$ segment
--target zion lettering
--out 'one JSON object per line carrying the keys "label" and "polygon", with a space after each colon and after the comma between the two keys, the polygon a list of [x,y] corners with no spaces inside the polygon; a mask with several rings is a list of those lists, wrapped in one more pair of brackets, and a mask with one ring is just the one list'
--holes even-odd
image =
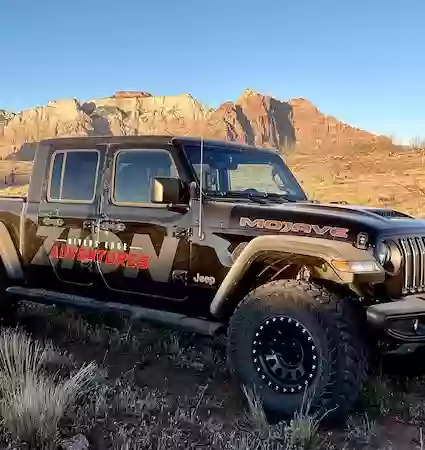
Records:
{"label": "zion lettering", "polygon": [[177,253],[179,241],[176,237],[164,236],[158,255],[149,234],[134,234],[131,243],[123,243],[118,236],[110,232],[102,232],[85,235],[81,229],[71,228],[67,230],[65,228],[40,226],[37,230],[37,236],[44,237],[43,242],[30,264],[57,266],[60,262],[62,269],[72,269],[76,261],[81,262],[90,260],[99,262],[101,272],[105,275],[113,272],[122,266],[124,276],[130,278],[136,278],[140,270],[146,269],[154,282],[165,282],[169,280],[175,257]]}

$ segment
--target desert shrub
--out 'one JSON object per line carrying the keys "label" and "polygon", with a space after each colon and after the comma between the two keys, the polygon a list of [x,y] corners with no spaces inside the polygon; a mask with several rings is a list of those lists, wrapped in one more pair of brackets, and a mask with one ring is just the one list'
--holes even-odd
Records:
{"label": "desert shrub", "polygon": [[305,395],[300,409],[288,423],[281,423],[274,425],[269,424],[261,402],[256,392],[244,387],[243,391],[247,400],[249,410],[254,426],[258,433],[247,436],[236,436],[238,444],[233,448],[251,450],[319,450],[323,447],[323,443],[319,435],[319,429],[320,423],[324,416],[319,418],[309,413],[311,404]]}
{"label": "desert shrub", "polygon": [[90,386],[94,376],[96,367],[94,363],[82,366],[75,374],[65,379],[61,379],[44,371],[44,365],[51,356],[52,346],[44,346],[20,330],[5,329],[0,332],[0,418],[2,427],[15,438],[35,445],[53,442],[57,434],[59,422],[64,415],[67,408],[81,396]]}

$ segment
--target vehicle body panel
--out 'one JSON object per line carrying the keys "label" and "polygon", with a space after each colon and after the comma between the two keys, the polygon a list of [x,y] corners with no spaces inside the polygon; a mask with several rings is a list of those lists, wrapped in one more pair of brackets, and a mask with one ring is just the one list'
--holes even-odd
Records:
{"label": "vehicle body panel", "polygon": [[[324,239],[356,246],[360,235],[366,238],[365,250],[373,255],[377,244],[383,240],[425,236],[425,221],[386,209],[342,204],[319,204],[303,200],[297,202],[275,198],[227,198],[223,196],[206,195],[201,206],[196,196],[187,203],[174,208],[166,205],[120,205],[112,200],[114,158],[117,152],[124,150],[142,151],[152,149],[164,150],[171,155],[182,183],[187,186],[194,183],[199,191],[199,181],[185,154],[185,145],[200,145],[199,139],[167,136],[110,136],[106,137],[77,137],[48,140],[38,145],[27,199],[13,198],[0,198],[0,220],[9,234],[15,253],[13,263],[9,264],[9,273],[29,285],[88,295],[103,300],[115,298],[119,301],[166,309],[182,309],[189,315],[207,315],[210,304],[246,243],[259,236],[292,236]],[[88,204],[50,201],[47,194],[49,171],[53,152],[70,149],[83,151],[97,149],[100,155],[97,183],[93,202]],[[401,296],[404,272],[403,266],[397,276],[387,276],[383,298]],[[55,245],[74,245],[78,248],[73,258],[58,258],[58,253],[50,254]],[[206,144],[253,152],[257,149],[236,143],[205,140]],[[131,250],[137,256],[138,266],[127,266]],[[3,260],[10,258],[10,249],[0,250]],[[103,251],[102,257],[92,251],[96,241],[98,246],[96,250]],[[19,264],[23,275],[10,268]],[[275,152],[261,149],[275,156]]]}

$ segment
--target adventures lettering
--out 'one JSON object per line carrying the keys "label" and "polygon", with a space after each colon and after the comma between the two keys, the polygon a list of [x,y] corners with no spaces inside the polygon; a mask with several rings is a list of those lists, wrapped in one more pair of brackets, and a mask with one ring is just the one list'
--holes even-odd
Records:
{"label": "adventures lettering", "polygon": [[105,263],[103,264],[146,270],[149,266],[149,256],[144,254],[140,254],[133,252],[119,251],[112,251],[104,249],[80,247],[74,245],[64,244],[54,244],[49,254],[52,259],[77,261],[82,263],[93,262]]}
{"label": "adventures lettering", "polygon": [[[122,267],[124,277],[136,278],[140,270],[147,270],[154,281],[166,283],[169,279],[180,240],[171,236],[164,236],[158,255],[149,234],[134,234],[130,243],[123,243],[118,236],[111,232],[94,233],[82,238],[82,229],[71,228],[39,226],[37,230],[37,235],[44,238],[43,242],[30,264],[57,266],[60,260],[61,268],[72,269],[75,263],[98,262],[103,274],[108,274]],[[67,238],[63,239],[63,234],[67,232]]]}

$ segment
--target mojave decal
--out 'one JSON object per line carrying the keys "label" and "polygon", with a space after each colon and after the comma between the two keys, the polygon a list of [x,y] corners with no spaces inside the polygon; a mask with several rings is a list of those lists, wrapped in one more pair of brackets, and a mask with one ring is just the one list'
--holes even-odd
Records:
{"label": "mojave decal", "polygon": [[328,235],[338,238],[348,238],[349,229],[345,228],[329,226],[327,225],[323,226],[315,224],[289,222],[271,219],[251,219],[247,217],[241,217],[239,222],[240,226],[250,228],[263,229],[271,231],[276,231],[280,233],[287,233],[291,232],[296,233],[311,234],[322,237]]}

